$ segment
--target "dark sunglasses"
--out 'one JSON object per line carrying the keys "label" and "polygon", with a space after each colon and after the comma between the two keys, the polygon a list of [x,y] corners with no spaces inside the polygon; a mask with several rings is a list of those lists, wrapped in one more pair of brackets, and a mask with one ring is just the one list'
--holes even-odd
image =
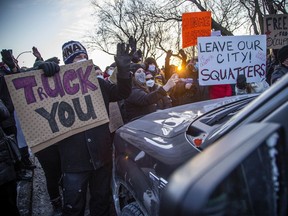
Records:
{"label": "dark sunglasses", "polygon": [[155,80],[152,78],[146,78],[146,81],[151,80]]}

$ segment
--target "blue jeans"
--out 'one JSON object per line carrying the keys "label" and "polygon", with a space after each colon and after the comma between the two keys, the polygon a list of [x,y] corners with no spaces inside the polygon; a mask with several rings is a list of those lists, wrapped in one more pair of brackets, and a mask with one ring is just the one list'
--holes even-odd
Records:
{"label": "blue jeans", "polygon": [[84,215],[85,211],[87,193],[87,189],[89,185],[89,205],[90,215],[93,216],[109,215],[110,211],[111,183],[112,168],[110,164],[93,171],[89,171],[78,173],[64,173],[63,178],[63,199],[64,203],[63,210],[63,216],[75,216]]}

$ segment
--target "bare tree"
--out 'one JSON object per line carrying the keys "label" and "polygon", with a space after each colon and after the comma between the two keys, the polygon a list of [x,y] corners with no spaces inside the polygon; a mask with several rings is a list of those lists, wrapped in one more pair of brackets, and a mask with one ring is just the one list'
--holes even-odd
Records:
{"label": "bare tree", "polygon": [[[157,59],[171,49],[175,53],[174,57],[180,57],[178,52],[181,47],[181,30],[182,14],[186,12],[207,11],[212,11],[212,29],[221,31],[222,35],[234,35],[234,33],[242,34],[246,32],[250,32],[250,34],[263,34],[263,16],[267,14],[283,13],[287,13],[287,0],[221,0],[217,1],[213,0],[186,0],[181,1],[169,0],[151,0],[143,2],[142,0],[92,0],[92,4],[95,9],[95,17],[97,21],[95,28],[95,32],[91,32],[89,38],[89,47],[98,49],[112,55],[115,53],[116,44],[120,41],[127,41],[131,35],[136,39],[138,48],[140,48],[145,58],[151,56]],[[193,47],[184,49],[188,54],[188,58],[195,55],[195,50]]]}
{"label": "bare tree", "polygon": [[[113,55],[115,52],[115,45],[119,42],[126,42],[131,35],[137,40],[137,45],[141,50],[144,57],[151,56],[157,59],[161,54],[159,56],[159,41],[164,42],[171,42],[173,36],[177,35],[179,29],[173,23],[165,23],[157,22],[145,12],[151,8],[155,8],[155,5],[138,0],[120,0],[112,2],[113,1],[98,1],[96,0],[91,2],[95,9],[95,14],[99,20],[95,28],[95,32],[90,32],[89,39],[87,42],[89,48],[96,48],[106,53]],[[173,31],[173,28],[177,33],[171,34],[170,30]]]}
{"label": "bare tree", "polygon": [[250,19],[250,26],[253,30],[252,34],[264,34],[264,32],[263,19],[264,15],[275,14],[280,13],[287,14],[287,9],[288,5],[287,0],[280,0],[282,1],[276,0],[252,0],[254,1],[248,0],[240,0],[241,4],[246,8],[246,11]]}

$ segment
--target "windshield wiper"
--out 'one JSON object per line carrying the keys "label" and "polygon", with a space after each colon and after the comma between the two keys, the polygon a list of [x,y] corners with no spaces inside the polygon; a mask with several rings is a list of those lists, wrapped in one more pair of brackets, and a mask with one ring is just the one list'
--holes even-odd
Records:
{"label": "windshield wiper", "polygon": [[224,110],[219,112],[211,118],[204,122],[208,125],[211,126],[212,126],[216,123],[230,114],[234,112],[242,109],[247,103],[247,102],[243,103],[242,103],[236,106],[231,107],[233,108],[228,108]]}

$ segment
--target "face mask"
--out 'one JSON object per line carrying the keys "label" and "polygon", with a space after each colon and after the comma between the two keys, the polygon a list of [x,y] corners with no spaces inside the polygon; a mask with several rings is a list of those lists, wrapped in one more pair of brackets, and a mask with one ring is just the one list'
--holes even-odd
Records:
{"label": "face mask", "polygon": [[152,64],[153,65],[149,65],[148,70],[151,71],[155,71],[156,67],[156,66]]}
{"label": "face mask", "polygon": [[97,75],[97,79],[98,78],[104,79],[103,75]]}
{"label": "face mask", "polygon": [[146,84],[148,87],[153,87],[155,83],[155,81],[153,80],[148,80],[147,79]]}
{"label": "face mask", "polygon": [[137,72],[135,73],[135,77],[136,81],[142,84],[146,83],[146,78],[145,80],[146,76],[145,72],[141,71],[142,72]]}
{"label": "face mask", "polygon": [[110,77],[113,72],[113,69],[110,69],[106,72],[109,74]]}
{"label": "face mask", "polygon": [[85,59],[81,59],[75,62],[83,62],[88,60],[84,58]]}

